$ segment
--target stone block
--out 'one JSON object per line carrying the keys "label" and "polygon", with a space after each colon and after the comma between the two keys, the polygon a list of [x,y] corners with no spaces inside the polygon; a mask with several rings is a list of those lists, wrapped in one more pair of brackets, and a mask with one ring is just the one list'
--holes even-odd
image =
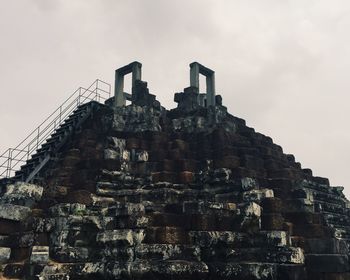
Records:
{"label": "stone block", "polygon": [[157,262],[152,261],[148,260],[141,260],[132,263],[126,269],[119,265],[115,266],[112,270],[114,279],[118,279],[124,275],[131,279],[138,279],[141,275],[143,279],[170,279],[174,280],[193,279],[206,279],[208,272],[208,267],[205,263],[196,261],[176,260],[169,260]]}
{"label": "stone block", "polygon": [[166,157],[167,156],[167,152],[165,150],[161,149],[152,149],[149,153],[149,161],[159,162],[163,161]]}
{"label": "stone block", "polygon": [[8,204],[0,204],[0,218],[15,221],[19,221],[23,220],[28,217],[31,212],[31,209],[28,207],[16,205]]}
{"label": "stone block", "polygon": [[28,247],[33,246],[36,238],[36,234],[33,233],[35,232],[23,232],[18,235],[18,247]]}
{"label": "stone block", "polygon": [[136,161],[139,162],[147,162],[149,158],[148,152],[146,151],[140,151],[136,152]]}
{"label": "stone block", "polygon": [[152,222],[152,225],[156,227],[162,227],[167,226],[176,227],[189,228],[190,226],[190,216],[188,215],[180,214],[182,215],[171,213],[162,213],[156,212],[149,215]]}
{"label": "stone block", "polygon": [[79,215],[83,214],[86,210],[86,205],[78,203],[61,203],[59,204],[58,204],[49,208],[49,210],[50,214],[54,217],[63,217],[71,215]]}
{"label": "stone block", "polygon": [[[277,265],[277,275],[276,279],[291,280],[312,280],[308,278],[307,277],[306,269],[304,265],[296,264],[281,264]],[[318,278],[317,280],[322,280]]]}
{"label": "stone block", "polygon": [[244,155],[240,157],[240,159],[241,165],[249,169],[253,169],[257,170],[265,168],[264,167],[264,162],[261,158],[249,155]]}
{"label": "stone block", "polygon": [[288,247],[271,247],[267,250],[263,250],[260,248],[240,248],[237,250],[229,246],[223,246],[216,248],[202,248],[202,260],[206,262],[224,261],[242,263],[242,262],[263,263],[275,263],[304,264],[304,256],[303,252],[300,248]]}
{"label": "stone block", "polygon": [[139,216],[145,214],[145,207],[143,204],[139,203],[118,203],[115,205],[113,205],[107,208],[105,212],[102,213],[108,216],[135,216],[135,215]]}
{"label": "stone block", "polygon": [[20,222],[12,220],[1,219],[0,217],[0,234],[5,235],[14,234],[12,233],[18,232],[21,228]]}
{"label": "stone block", "polygon": [[139,149],[140,147],[140,139],[136,138],[128,138],[126,141],[126,148],[130,150],[133,149]]}
{"label": "stone block", "polygon": [[[191,217],[191,228],[192,230],[207,231],[212,231],[217,229],[217,217],[214,215],[194,214],[192,214]],[[228,226],[226,222],[226,224],[222,226],[228,227],[226,226],[230,227],[230,223]]]}
{"label": "stone block", "polygon": [[135,260],[135,256],[134,247],[122,247],[120,246],[116,247],[112,247],[108,246],[106,247],[102,247],[97,249],[96,247],[89,251],[91,251],[90,255],[90,259],[94,261],[95,264],[97,260],[104,260],[107,262],[127,262],[131,263]]}
{"label": "stone block", "polygon": [[184,152],[179,149],[173,149],[169,151],[168,152],[168,157],[173,160],[180,160],[185,157],[185,158],[187,157],[185,153],[184,155]]}
{"label": "stone block", "polygon": [[242,214],[245,216],[251,216],[260,217],[261,215],[262,210],[260,206],[254,202],[248,202],[250,203],[240,204],[239,206],[241,210],[242,208]]}
{"label": "stone block", "polygon": [[1,197],[1,203],[15,204],[24,206],[31,207],[37,202],[41,199],[43,192],[43,187],[36,185],[27,183],[19,182],[18,183],[7,185],[5,194]]}
{"label": "stone block", "polygon": [[161,167],[162,169],[161,170],[173,172],[175,171],[175,161],[167,159],[164,159],[161,163],[162,166]]}
{"label": "stone block", "polygon": [[276,197],[268,197],[263,200],[262,200],[261,204],[264,213],[281,213],[283,210],[283,204],[281,199]]}
{"label": "stone block", "polygon": [[324,224],[323,215],[319,213],[301,212],[291,212],[289,213],[284,213],[284,215],[289,221],[293,222],[293,224],[302,226],[308,224]]}
{"label": "stone block", "polygon": [[86,190],[77,190],[79,191],[75,191],[71,192],[67,198],[67,202],[71,203],[75,203],[82,204],[89,206],[93,204],[93,202],[92,193]]}
{"label": "stone block", "polygon": [[189,171],[194,172],[198,170],[198,163],[196,160],[188,159],[180,159],[175,162],[175,169],[179,171]]}
{"label": "stone block", "polygon": [[11,251],[11,261],[18,262],[20,262],[28,260],[30,256],[31,251],[32,250],[28,247],[24,248],[12,248]]}
{"label": "stone block", "polygon": [[65,166],[74,167],[79,163],[81,159],[80,155],[78,156],[67,155],[63,158],[62,163]]}
{"label": "stone block", "polygon": [[109,170],[120,170],[122,162],[118,160],[109,159],[107,160],[103,160],[101,163],[101,167],[106,169]]}
{"label": "stone block", "polygon": [[262,217],[261,222],[263,231],[264,230],[283,230],[284,228],[284,219],[282,215],[277,213],[271,213],[269,214],[263,214]]}
{"label": "stone block", "polygon": [[229,168],[231,169],[236,168],[240,166],[240,161],[239,157],[235,156],[225,156],[220,159],[218,159],[214,160],[214,168]]}
{"label": "stone block", "polygon": [[144,230],[132,230],[128,229],[130,230],[107,230],[103,232],[97,234],[96,241],[101,244],[112,245],[123,245],[132,246],[136,244],[140,244],[144,239],[145,238],[145,234]]}
{"label": "stone block", "polygon": [[304,236],[306,238],[332,238],[334,237],[333,230],[329,227],[317,224],[307,224],[303,225],[295,225],[293,229],[293,234],[296,235]]}
{"label": "stone block", "polygon": [[0,247],[13,247],[17,245],[17,240],[16,236],[12,235],[0,235]]}
{"label": "stone block", "polygon": [[173,244],[140,244],[135,247],[135,257],[139,259],[152,260],[174,260],[178,259],[185,260],[200,260],[200,250],[198,246],[193,246]]}
{"label": "stone block", "polygon": [[270,246],[274,246],[273,247],[277,246],[279,247],[286,246],[290,245],[290,241],[286,231],[274,230],[270,230],[272,231],[261,231],[257,234],[255,239],[262,240],[263,244],[260,245]]}
{"label": "stone block", "polygon": [[[75,263],[88,262],[91,260],[90,257],[90,252],[88,248],[80,247],[73,247],[67,246],[65,247],[50,247],[50,258],[55,261],[62,263]],[[38,256],[34,257],[37,261],[45,261],[46,257],[46,253],[45,252],[42,256]]]}
{"label": "stone block", "polygon": [[48,197],[57,198],[64,198],[68,193],[68,189],[70,189],[66,186],[59,186],[53,185],[55,186],[48,186],[45,190],[46,194]]}
{"label": "stone block", "polygon": [[10,279],[24,279],[25,272],[26,272],[24,264],[20,264],[10,263],[11,264],[7,264],[4,269],[3,276]]}
{"label": "stone block", "polygon": [[0,247],[0,264],[7,263],[9,261],[11,253],[11,249],[6,247]]}
{"label": "stone block", "polygon": [[262,200],[266,198],[269,198],[274,197],[274,193],[273,190],[269,189],[259,189],[257,190],[253,190],[247,191],[243,193],[243,200],[247,202],[258,202],[258,203]]}
{"label": "stone block", "polygon": [[104,152],[104,159],[111,160],[115,160],[119,159],[119,152],[115,151],[117,150],[109,149],[105,149]]}
{"label": "stone block", "polygon": [[215,159],[219,159],[223,157],[228,155],[232,155],[237,156],[238,154],[237,148],[229,145],[225,146],[212,147],[214,148],[213,154],[213,158]]}
{"label": "stone block", "polygon": [[227,246],[231,245],[237,247],[241,247],[241,246],[244,241],[243,241],[246,237],[243,233],[239,232],[229,231],[194,231],[190,230],[189,233],[190,243],[193,244],[197,245],[201,247],[214,247],[218,245],[225,244],[225,246]]}
{"label": "stone block", "polygon": [[210,273],[209,275],[209,279],[231,280],[231,279],[248,280],[252,279],[267,280],[276,279],[276,275],[277,273],[275,264],[263,263],[247,263],[225,262],[215,262],[213,263],[208,263]]}
{"label": "stone block", "polygon": [[269,177],[274,178],[282,178],[297,179],[301,179],[302,177],[302,173],[299,169],[289,168],[284,168],[277,170],[273,170],[269,172]]}
{"label": "stone block", "polygon": [[245,177],[240,179],[241,181],[241,189],[244,191],[252,190],[253,189],[257,189],[259,188],[259,184],[258,184],[257,180],[247,177]]}
{"label": "stone block", "polygon": [[165,172],[155,172],[151,174],[152,180],[152,181],[156,183],[157,182],[168,182],[175,183],[177,180],[177,174],[174,172],[169,172],[163,171]]}
{"label": "stone block", "polygon": [[179,173],[179,182],[183,184],[188,184],[193,182],[195,178],[194,173],[189,171],[183,171]]}
{"label": "stone block", "polygon": [[183,212],[189,214],[196,214],[217,215],[234,217],[237,212],[237,206],[235,203],[229,202],[207,202],[203,201],[197,202],[188,201],[184,201],[183,204]]}
{"label": "stone block", "polygon": [[348,272],[350,268],[349,265],[349,260],[348,255],[344,255],[338,254],[339,255],[331,254],[307,254],[306,257],[306,265],[308,269],[308,270],[316,272],[328,272],[332,273],[343,272]]}
{"label": "stone block", "polygon": [[183,228],[165,226],[167,227],[150,227],[146,229],[145,234],[146,232],[145,239],[145,243],[151,243],[172,244],[188,244],[189,240],[188,235]]}
{"label": "stone block", "polygon": [[48,262],[49,260],[49,247],[47,246],[33,246],[32,248],[32,252],[30,258],[30,263],[40,264],[44,264]]}
{"label": "stone block", "polygon": [[181,151],[188,151],[189,149],[189,144],[185,141],[181,139],[176,139],[171,143],[171,147],[169,148],[177,148]]}
{"label": "stone block", "polygon": [[305,244],[304,249],[306,253],[317,254],[345,254],[343,255],[349,254],[349,250],[348,250],[346,241],[344,240],[333,238],[326,239],[324,238],[309,238],[305,240]]}

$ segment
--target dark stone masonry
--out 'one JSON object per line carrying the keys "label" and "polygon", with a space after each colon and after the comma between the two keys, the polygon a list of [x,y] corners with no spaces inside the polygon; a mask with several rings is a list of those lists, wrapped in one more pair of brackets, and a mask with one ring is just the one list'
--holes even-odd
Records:
{"label": "dark stone masonry", "polygon": [[[292,155],[284,154],[281,147],[273,143],[271,138],[256,132],[241,119],[229,114],[219,95],[213,95],[214,74],[199,64],[198,70],[210,74],[210,93],[202,95],[193,84],[182,92],[174,94],[177,108],[166,111],[149,91],[146,83],[141,81],[140,64],[122,70],[130,74],[135,67],[138,72],[133,82],[132,94],[124,93],[123,87],[119,87],[119,96],[102,104],[93,101],[89,115],[33,179],[28,184],[16,179],[1,187],[0,208],[0,279],[38,279],[42,280],[81,279],[159,279],[173,280],[196,279],[251,280],[255,279],[308,280],[350,280],[349,250],[350,230],[349,202],[344,196],[342,187],[330,187],[328,179],[314,176],[310,169],[303,169]],[[29,172],[25,165],[19,173],[24,181]],[[125,106],[125,100],[130,100],[132,104]]]}

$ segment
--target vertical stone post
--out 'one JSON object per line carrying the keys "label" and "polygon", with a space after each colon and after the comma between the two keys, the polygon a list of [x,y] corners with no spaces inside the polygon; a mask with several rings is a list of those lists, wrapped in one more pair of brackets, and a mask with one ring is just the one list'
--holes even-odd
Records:
{"label": "vertical stone post", "polygon": [[191,87],[195,87],[199,89],[199,64],[195,62],[190,64],[190,85]]}
{"label": "vertical stone post", "polygon": [[134,87],[136,80],[141,80],[141,70],[142,64],[137,62],[134,62],[132,66],[132,87]]}
{"label": "vertical stone post", "polygon": [[116,70],[115,73],[115,107],[121,107],[126,105],[126,98],[124,94],[124,75],[121,74],[120,71]]}
{"label": "vertical stone post", "polygon": [[208,75],[206,79],[207,97],[207,106],[215,106],[215,75],[214,70],[209,77]]}

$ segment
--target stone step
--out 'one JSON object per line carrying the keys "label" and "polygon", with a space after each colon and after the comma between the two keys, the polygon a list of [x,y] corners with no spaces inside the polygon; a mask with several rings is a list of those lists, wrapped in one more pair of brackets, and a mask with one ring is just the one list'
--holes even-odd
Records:
{"label": "stone step", "polygon": [[[24,279],[24,275],[26,270],[26,268],[25,264],[11,263],[4,265],[3,275],[5,278],[6,279]],[[1,272],[0,274],[0,280],[1,278]]]}
{"label": "stone step", "polygon": [[208,263],[209,271],[209,275],[208,279],[233,280],[231,279],[248,280],[270,280],[274,279],[297,280],[304,280],[306,279],[304,267],[303,265],[295,264],[285,264],[277,265],[272,263],[250,262],[243,262],[239,263],[233,262],[214,262]]}
{"label": "stone step", "polygon": [[309,270],[313,272],[323,272],[325,273],[330,272],[334,273],[339,272],[347,272],[350,270],[349,261],[349,257],[348,255],[338,254],[306,254],[305,257],[306,264]]}
{"label": "stone step", "polygon": [[223,245],[221,247],[213,248],[209,247],[205,248],[201,248],[201,260],[207,263],[208,262],[224,261],[227,262],[261,262],[293,264],[304,264],[304,256],[303,252],[301,248],[291,247],[272,247],[267,250],[262,250],[262,248],[240,248],[238,249]]}
{"label": "stone step", "polygon": [[178,244],[140,244],[134,247],[134,254],[135,252],[134,258],[137,260],[174,260],[178,259],[190,261],[200,261],[200,250],[199,246]]}
{"label": "stone step", "polygon": [[348,215],[335,213],[329,214],[331,213],[323,213],[323,215],[325,218],[326,222],[331,223],[329,224],[337,225],[350,224],[350,218]]}
{"label": "stone step", "polygon": [[[339,203],[334,203],[326,202],[322,201],[314,200],[315,207],[316,209],[320,209],[320,212],[325,212],[343,214],[347,214],[346,209],[344,204],[340,205]],[[320,207],[316,204],[318,204],[322,207]]]}
{"label": "stone step", "polygon": [[304,246],[304,250],[306,254],[348,254],[349,252],[346,240],[339,239],[335,238],[307,238],[309,239],[305,239]]}
{"label": "stone step", "polygon": [[300,184],[301,187],[309,189],[316,192],[325,194],[326,195],[339,195],[339,194],[336,189],[334,189],[328,185],[326,184],[321,184],[313,182],[307,181],[305,181]]}
{"label": "stone step", "polygon": [[195,245],[202,247],[211,247],[220,246],[225,243],[228,246],[236,248],[248,248],[257,247],[264,248],[280,246],[290,246],[290,241],[285,231],[260,231],[252,235],[247,233],[230,231],[190,231],[189,234],[190,238],[190,242]]}
{"label": "stone step", "polygon": [[337,204],[339,204],[343,206],[343,207],[345,206],[345,202],[344,198],[340,197],[339,195],[327,193],[327,194],[323,192],[314,191],[312,192],[313,194],[314,200],[322,202]]}

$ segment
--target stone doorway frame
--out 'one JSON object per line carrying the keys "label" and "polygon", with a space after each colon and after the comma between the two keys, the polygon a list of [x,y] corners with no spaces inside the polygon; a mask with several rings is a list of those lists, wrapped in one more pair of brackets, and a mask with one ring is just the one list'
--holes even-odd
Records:
{"label": "stone doorway frame", "polygon": [[[127,100],[131,101],[134,90],[136,80],[141,80],[141,72],[142,64],[136,61],[120,68],[115,71],[115,107],[121,107],[126,106],[126,100]],[[131,73],[132,75],[132,92],[130,93],[124,92],[124,76]]]}
{"label": "stone doorway frame", "polygon": [[[197,62],[194,62],[190,64],[190,86],[198,88],[198,92],[199,90],[199,74],[205,75],[206,79],[206,107],[213,106],[215,106],[215,72],[212,70],[204,66]],[[199,101],[199,105],[205,106],[204,99],[203,101],[200,97]]]}

